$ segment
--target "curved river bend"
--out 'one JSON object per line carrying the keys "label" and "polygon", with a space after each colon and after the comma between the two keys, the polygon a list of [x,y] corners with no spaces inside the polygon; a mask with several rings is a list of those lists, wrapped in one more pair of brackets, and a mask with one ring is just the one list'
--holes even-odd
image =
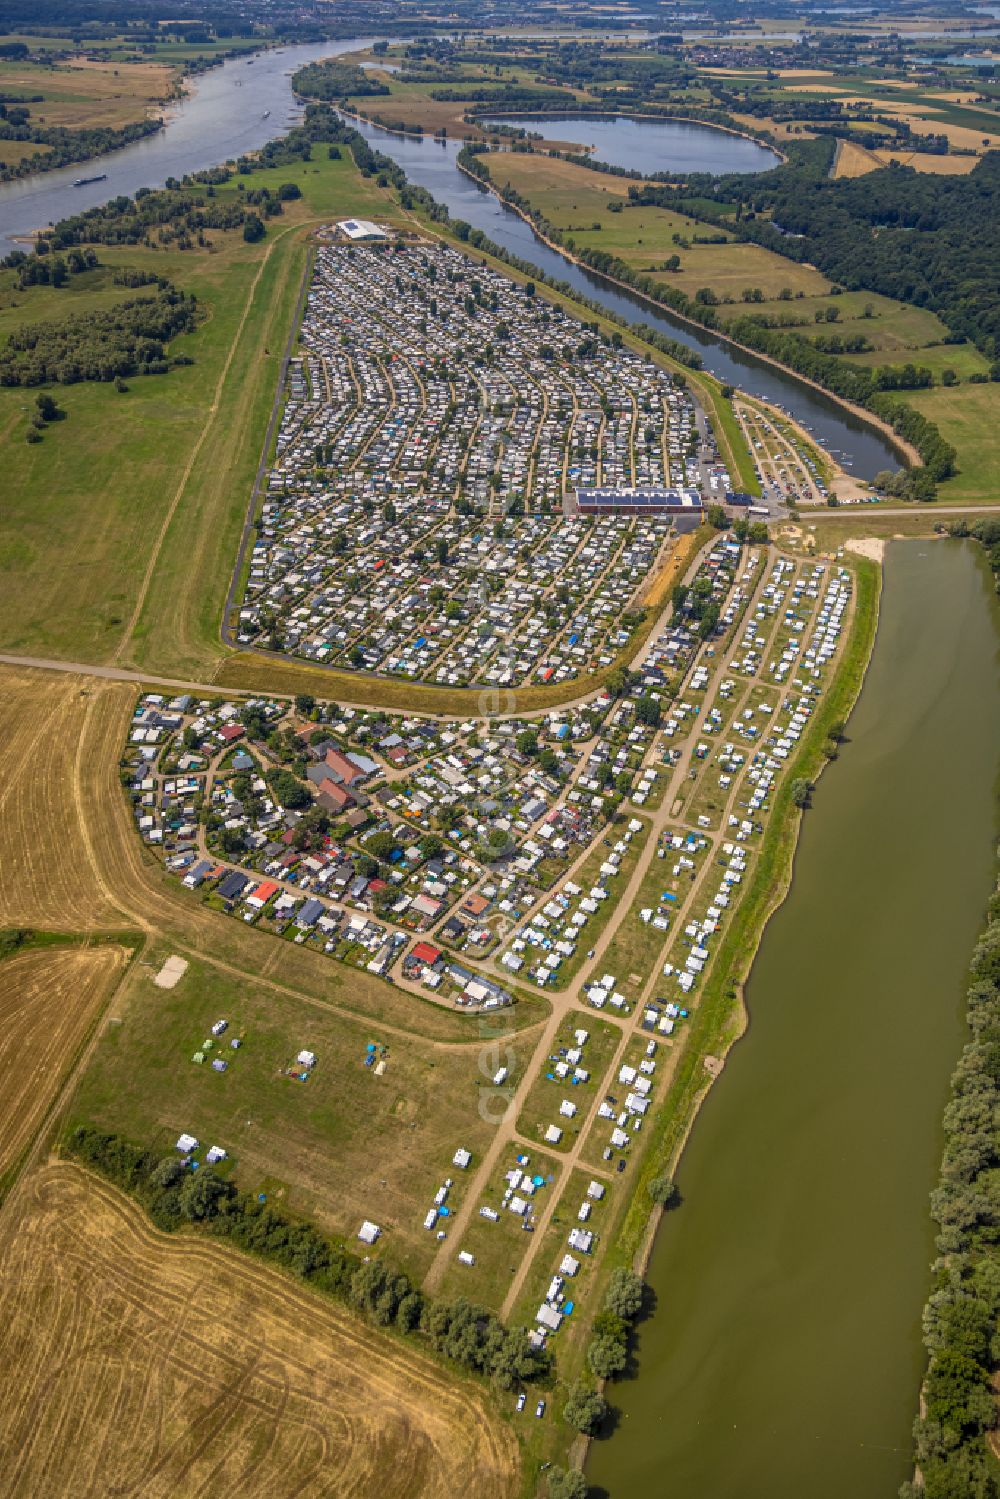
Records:
{"label": "curved river bend", "polygon": [[751,1035],[736,1047],[696,1122],[677,1177],[684,1203],[664,1220],[648,1271],[657,1309],[640,1330],[639,1378],[613,1387],[622,1418],[613,1437],[593,1446],[587,1477],[613,1499],[890,1499],[911,1467],[910,1432],[923,1365],[919,1320],[935,1251],[927,1201],[942,1150],[939,1126],[950,1074],[965,1038],[961,1005],[970,957],[991,883],[1000,720],[997,607],[985,562],[969,542],[903,542],[889,547],[877,643],[842,756],[823,776],[803,826],[790,896],[768,926],[748,986]]}
{"label": "curved river bend", "polygon": [[[335,42],[285,48],[230,62],[190,81],[191,94],[174,109],[164,130],[140,142],[91,161],[0,186],[0,254],[7,254],[21,236],[116,196],[224,162],[286,132],[303,113],[291,90],[290,75],[307,62],[364,48],[373,38],[357,37]],[[362,121],[357,127],[373,146],[395,160],[413,182],[426,188],[456,216],[482,230],[490,239],[633,324],[645,322],[700,353],[706,368],[720,379],[785,408],[831,452],[864,479],[899,464],[898,455],[876,431],[851,416],[829,398],[749,354],[742,353],[706,331],[689,326],[571,262],[542,243],[524,221],[456,167],[459,142],[397,136]],[[643,121],[650,171],[701,159],[697,153],[710,152],[721,170],[739,170],[747,149],[770,160],[770,154],[754,143],[705,126]],[[74,178],[108,173],[106,181],[75,189]]]}

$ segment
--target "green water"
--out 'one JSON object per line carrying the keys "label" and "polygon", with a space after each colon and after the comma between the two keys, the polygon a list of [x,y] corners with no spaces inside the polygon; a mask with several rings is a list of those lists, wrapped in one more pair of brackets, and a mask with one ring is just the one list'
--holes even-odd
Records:
{"label": "green water", "polygon": [[891,1499],[909,1469],[909,1437],[921,1371],[920,1314],[934,1251],[927,1202],[940,1154],[940,1120],[950,1072],[964,1040],[960,1000],[991,880],[1000,725],[997,612],[988,571],[970,543],[906,542],[889,547],[876,648],[841,757],[825,774],[804,824],[790,896],[767,929],[747,990],[751,1024],[700,1114],[677,1176],[684,1204],[666,1219],[649,1270],[657,1310],[640,1330],[636,1376],[611,1388],[620,1418],[613,1436],[594,1445],[586,1475],[615,1499],[644,1495],[699,1499]]}

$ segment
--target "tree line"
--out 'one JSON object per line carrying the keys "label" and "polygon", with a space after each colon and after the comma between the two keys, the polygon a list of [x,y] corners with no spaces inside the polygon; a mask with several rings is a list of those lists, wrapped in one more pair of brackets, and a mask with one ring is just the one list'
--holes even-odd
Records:
{"label": "tree line", "polygon": [[361,67],[337,60],[327,60],[306,65],[292,76],[292,86],[298,94],[323,101],[345,101],[350,96],[385,96],[392,93],[388,86]]}
{"label": "tree line", "polygon": [[14,180],[92,158],[123,147],[154,133],[163,127],[163,119],[153,118],[131,123],[120,128],[102,127],[75,129],[15,123],[9,119],[0,119],[0,140],[45,146],[47,150],[30,154],[17,161],[0,162],[0,181]]}
{"label": "tree line", "polygon": [[163,1158],[122,1136],[90,1126],[78,1126],[65,1141],[67,1151],[137,1200],[160,1230],[171,1232],[186,1229],[224,1240],[294,1274],[319,1291],[357,1309],[377,1325],[396,1328],[471,1372],[484,1376],[500,1389],[552,1377],[552,1356],[531,1347],[525,1328],[507,1329],[494,1314],[461,1298],[452,1302],[434,1301],[379,1257],[365,1260],[342,1242],[237,1188],[232,1180],[205,1167],[193,1172],[175,1152]]}
{"label": "tree line", "polygon": [[[943,1117],[945,1140],[939,1183],[931,1197],[931,1213],[938,1225],[932,1289],[923,1313],[923,1339],[929,1360],[922,1391],[922,1413],[913,1424],[917,1476],[900,1488],[901,1499],[995,1499],[999,1491],[985,1436],[997,1426],[998,1414],[993,1381],[1000,1363],[1000,1242],[1000,935],[1000,891],[995,891],[988,906],[987,923],[973,953],[965,1016],[971,1034],[952,1076],[950,1098]],[[995,574],[1000,575],[1000,522],[990,519],[972,528],[988,551]]]}
{"label": "tree line", "polygon": [[[183,250],[203,242],[206,229],[230,230],[245,226],[251,216],[263,221],[281,215],[284,187],[274,190],[264,186],[224,197],[216,196],[216,182],[199,183],[187,178],[184,184],[170,179],[164,189],[138,189],[133,198],[121,194],[104,204],[61,220],[37,242],[40,253],[86,243],[112,245],[168,245]],[[225,169],[225,181],[234,174]]]}
{"label": "tree line", "polygon": [[166,373],[172,364],[191,363],[187,355],[168,357],[167,346],[176,335],[194,330],[200,311],[195,298],[166,283],[154,297],[125,300],[113,308],[78,314],[59,321],[43,321],[14,328],[0,352],[0,386],[36,386],[48,383],[72,384],[82,381],[111,381],[129,375]]}
{"label": "tree line", "polygon": [[35,252],[13,251],[3,264],[17,271],[17,285],[19,290],[24,290],[36,285],[50,285],[57,288],[66,284],[70,277],[98,267],[100,263],[96,252],[90,248],[72,250],[68,255],[51,257]]}

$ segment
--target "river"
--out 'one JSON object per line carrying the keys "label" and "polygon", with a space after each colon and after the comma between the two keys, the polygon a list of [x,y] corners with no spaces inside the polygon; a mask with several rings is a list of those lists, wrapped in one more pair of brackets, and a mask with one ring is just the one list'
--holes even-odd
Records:
{"label": "river", "polygon": [[941,1151],[940,1121],[949,1077],[966,1034],[960,1017],[968,963],[991,885],[1000,712],[997,608],[984,560],[971,543],[918,541],[893,544],[888,550],[880,624],[870,669],[840,759],[824,774],[804,822],[790,896],[767,928],[748,988],[750,1035],[737,1046],[699,1116],[677,1175],[683,1203],[665,1219],[648,1271],[657,1309],[640,1330],[637,1377],[612,1388],[622,1416],[614,1436],[594,1445],[587,1477],[613,1499],[804,1499],[889,1499],[909,1471],[911,1426],[923,1364],[919,1321],[935,1247],[927,1205]]}
{"label": "river", "polygon": [[[227,63],[190,81],[190,95],[173,110],[164,130],[140,142],[89,162],[0,186],[0,254],[9,253],[20,236],[114,197],[223,162],[285,132],[302,113],[290,86],[290,75],[307,62],[361,49],[373,39],[358,37],[335,42],[286,48]],[[426,188],[456,216],[483,230],[492,240],[632,323],[647,323],[699,352],[706,368],[720,379],[788,410],[822,445],[861,478],[872,478],[880,469],[898,467],[899,457],[878,432],[850,415],[829,398],[765,363],[613,286],[544,245],[520,217],[456,168],[459,142],[396,136],[363,122],[357,127],[372,145],[397,161],[412,181]],[[751,143],[705,126],[688,127],[711,141],[713,151],[735,153]],[[106,181],[75,189],[73,179],[107,172]]]}
{"label": "river", "polygon": [[[132,195],[141,187],[160,187],[170,178],[205,169],[260,148],[269,140],[286,133],[304,112],[291,90],[290,74],[310,62],[370,44],[370,39],[358,39],[285,47],[234,60],[186,80],[187,97],[165,109],[166,128],[140,141],[97,158],[0,185],[0,255],[8,254],[19,237],[122,194]],[[76,188],[75,179],[106,173],[108,180]]]}

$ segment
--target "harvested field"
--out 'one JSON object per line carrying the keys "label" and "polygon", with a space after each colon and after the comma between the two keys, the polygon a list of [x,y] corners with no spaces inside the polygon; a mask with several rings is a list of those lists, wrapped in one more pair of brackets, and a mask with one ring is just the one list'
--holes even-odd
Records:
{"label": "harvested field", "polygon": [[978,157],[969,155],[942,155],[925,152],[896,153],[883,150],[874,153],[882,165],[888,165],[893,159],[920,172],[927,172],[940,175],[964,175],[971,171],[978,163]]}
{"label": "harvested field", "polygon": [[0,895],[0,925],[41,927],[56,930],[114,930],[123,924],[110,890],[90,873],[88,850],[93,838],[102,843],[109,833],[88,788],[96,776],[113,778],[133,694],[126,686],[72,675],[56,676],[27,669],[0,669],[0,865],[4,871]]}
{"label": "harvested field", "polygon": [[837,179],[847,178],[853,179],[864,175],[885,165],[874,152],[852,141],[842,140],[838,143],[832,176]]}
{"label": "harvested field", "polygon": [[286,1496],[447,1496],[469,1490],[486,1499],[507,1495],[517,1489],[517,1446],[474,1387],[280,1275],[207,1241],[160,1235],[127,1199],[74,1165],[53,1163],[27,1180],[8,1206],[0,1232],[0,1445],[8,1499],[50,1495],[95,1496],[126,1492],[133,1496],[216,1495],[282,1499]]}
{"label": "harvested field", "polygon": [[92,948],[73,946],[36,949],[12,956],[0,965],[0,1179],[15,1164],[38,1130],[102,1002],[124,968],[125,951],[110,945]]}
{"label": "harvested field", "polygon": [[4,90],[31,98],[37,94],[43,95],[42,101],[30,103],[30,123],[48,127],[83,128],[119,128],[159,112],[156,106],[162,104],[173,92],[173,69],[160,63],[101,63],[79,58],[57,66],[31,63],[8,63],[0,66],[0,83]]}

